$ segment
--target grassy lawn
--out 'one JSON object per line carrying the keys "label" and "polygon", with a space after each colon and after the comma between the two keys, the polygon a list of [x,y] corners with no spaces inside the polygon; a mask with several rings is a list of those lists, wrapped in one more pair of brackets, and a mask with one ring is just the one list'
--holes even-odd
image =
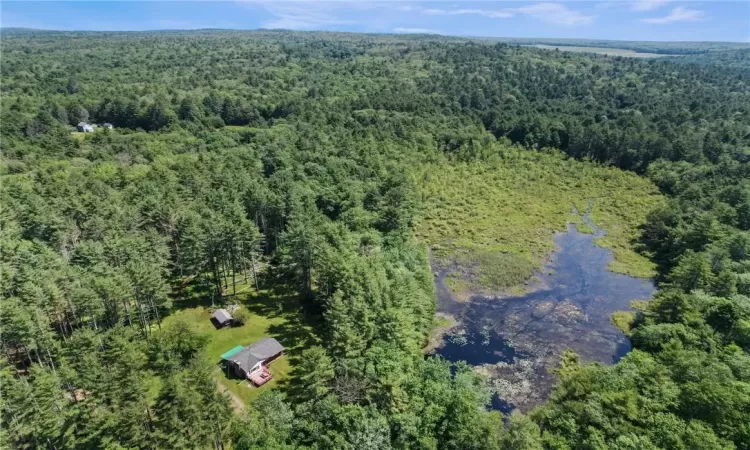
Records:
{"label": "grassy lawn", "polygon": [[[645,222],[646,215],[663,200],[654,185],[632,173],[591,163],[576,161],[557,154],[524,151],[513,148],[501,149],[497,160],[487,163],[439,163],[425,168],[421,178],[422,197],[426,206],[424,216],[416,228],[417,235],[430,246],[434,260],[439,267],[451,269],[445,282],[460,299],[468,292],[496,293],[515,286],[529,278],[554,249],[554,234],[565,230],[568,223],[582,225],[580,218],[572,214],[573,206],[583,213],[592,200],[591,220],[606,231],[607,235],[596,240],[597,245],[612,249],[616,260],[609,266],[612,271],[648,278],[654,274],[654,264],[634,250],[639,225]],[[580,231],[591,233],[590,227],[580,226]]]}
{"label": "grassy lawn", "polygon": [[[210,362],[216,364],[215,377],[217,381],[247,404],[265,390],[277,388],[287,391],[293,390],[294,382],[294,367],[299,358],[300,352],[317,341],[312,325],[307,321],[294,291],[278,286],[256,290],[246,285],[237,286],[238,293],[235,298],[229,297],[225,299],[227,304],[237,303],[248,311],[249,317],[244,326],[216,329],[210,320],[212,309],[209,302],[205,304],[196,299],[196,294],[185,291],[189,294],[184,300],[175,300],[175,312],[165,319],[165,327],[176,321],[184,321],[197,331],[208,336],[210,340],[203,355]],[[286,348],[285,355],[269,365],[274,378],[260,388],[250,387],[248,381],[229,376],[220,368],[220,355],[238,345],[248,345],[264,337],[274,337]]]}
{"label": "grassy lawn", "polygon": [[71,132],[71,135],[80,142],[81,141],[83,141],[87,134],[91,134],[89,133],[74,131],[75,132]]}

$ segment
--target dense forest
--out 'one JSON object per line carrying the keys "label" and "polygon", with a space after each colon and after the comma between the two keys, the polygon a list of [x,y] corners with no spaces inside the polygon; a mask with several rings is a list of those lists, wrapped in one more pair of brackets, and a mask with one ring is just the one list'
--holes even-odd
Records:
{"label": "dense forest", "polygon": [[[12,448],[611,449],[750,449],[750,75],[747,50],[731,50],[680,60],[614,58],[434,37],[275,32],[63,33],[5,32],[2,41],[2,209],[1,213],[2,445]],[[431,164],[498,165],[516,153],[553,154],[537,164],[574,159],[634,172],[652,181],[668,199],[651,211],[634,246],[655,264],[660,290],[629,331],[634,350],[615,365],[584,364],[568,353],[558,368],[559,383],[548,402],[526,415],[488,411],[489,393],[471,367],[422,355],[435,312],[435,292],[426,247],[413,233],[431,203],[423,198],[422,168]],[[294,388],[268,390],[253,400],[251,409],[235,414],[228,397],[216,389],[213,362],[201,357],[208,338],[172,318],[189,303],[228,302],[239,279],[292,292],[316,340],[297,359]],[[78,122],[114,125],[89,134],[73,131]]]}

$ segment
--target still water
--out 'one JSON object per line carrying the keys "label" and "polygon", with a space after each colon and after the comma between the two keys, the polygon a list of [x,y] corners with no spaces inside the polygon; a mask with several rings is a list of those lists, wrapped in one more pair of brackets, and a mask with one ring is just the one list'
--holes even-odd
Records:
{"label": "still water", "polygon": [[500,298],[473,297],[469,302],[457,302],[444,284],[444,273],[437,277],[438,311],[453,315],[461,324],[444,338],[443,345],[434,352],[451,361],[464,360],[489,377],[494,396],[492,407],[506,412],[516,408],[526,411],[544,401],[555,383],[554,369],[565,349],[572,349],[586,362],[597,361],[607,364],[615,363],[631,349],[630,344],[625,335],[611,324],[610,315],[617,310],[629,310],[631,300],[650,298],[655,290],[653,282],[610,272],[606,269],[613,257],[611,251],[594,245],[593,240],[605,233],[596,227],[584,216],[585,221],[595,229],[595,235],[579,233],[573,225],[555,238],[558,248],[543,272],[538,275],[539,283],[530,294]]}

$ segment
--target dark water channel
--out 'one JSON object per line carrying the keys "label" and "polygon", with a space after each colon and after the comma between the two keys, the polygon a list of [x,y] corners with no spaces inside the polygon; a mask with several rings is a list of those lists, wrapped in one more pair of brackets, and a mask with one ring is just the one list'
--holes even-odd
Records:
{"label": "dark water channel", "polygon": [[608,263],[613,260],[612,252],[595,245],[592,241],[605,233],[592,224],[585,214],[584,219],[595,231],[595,235],[580,233],[572,224],[565,233],[555,236],[558,249],[538,277],[539,282],[533,291],[524,295],[500,298],[473,297],[469,302],[457,302],[444,284],[445,272],[436,279],[438,294],[438,311],[453,315],[461,324],[444,338],[443,345],[434,352],[451,361],[466,361],[488,376],[495,395],[491,406],[506,412],[515,408],[526,411],[546,400],[556,380],[552,370],[557,366],[564,351],[570,348],[580,355],[583,361],[597,361],[608,364],[616,362],[630,350],[631,346],[625,335],[611,324],[612,312],[630,309],[631,300],[650,298],[656,289],[650,281],[614,273],[607,270]]}

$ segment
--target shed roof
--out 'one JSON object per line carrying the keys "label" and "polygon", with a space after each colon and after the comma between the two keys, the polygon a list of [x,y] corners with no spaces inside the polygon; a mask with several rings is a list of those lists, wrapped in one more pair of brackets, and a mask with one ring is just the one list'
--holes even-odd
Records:
{"label": "shed roof", "polygon": [[227,360],[231,358],[233,356],[241,351],[244,347],[240,345],[235,346],[235,347],[221,355],[221,359]]}
{"label": "shed roof", "polygon": [[218,309],[213,312],[212,317],[216,320],[221,324],[223,324],[233,319],[231,315],[227,310],[223,309]]}
{"label": "shed roof", "polygon": [[270,358],[284,351],[284,347],[274,338],[263,338],[233,355],[230,359],[236,363],[241,368],[247,372],[251,369],[259,362]]}

